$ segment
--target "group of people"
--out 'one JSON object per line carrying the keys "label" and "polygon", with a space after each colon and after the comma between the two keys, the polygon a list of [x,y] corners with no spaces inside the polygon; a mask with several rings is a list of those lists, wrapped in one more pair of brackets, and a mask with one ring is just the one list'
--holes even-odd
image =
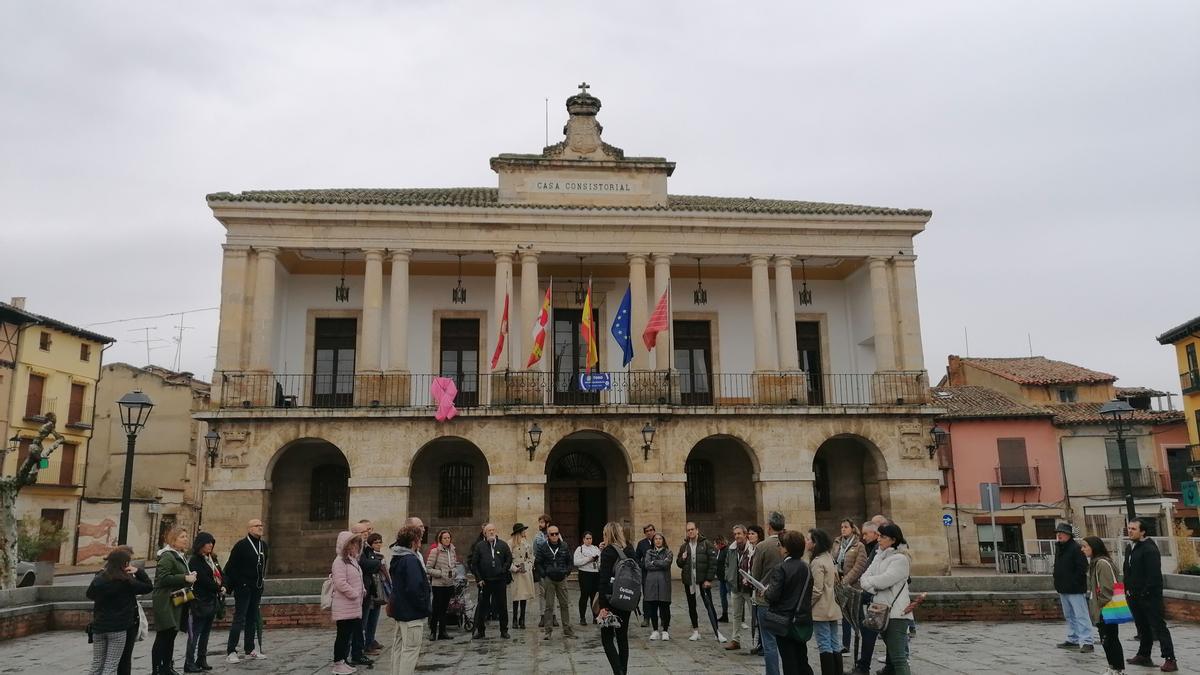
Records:
{"label": "group of people", "polygon": [[[193,542],[184,527],[172,527],[165,533],[163,548],[158,551],[154,580],[132,563],[133,549],[122,545],[107,554],[103,569],[92,579],[86,595],[94,604],[93,619],[87,630],[93,646],[93,659],[88,675],[129,675],[133,646],[148,630],[148,624],[137,598],[151,593],[155,636],[151,651],[152,675],[179,675],[174,666],[175,639],[182,630],[187,632],[184,666],[185,673],[202,673],[213,669],[207,662],[209,636],[215,619],[224,617],[226,593],[234,594],[235,610],[227,642],[227,663],[238,663],[242,658],[266,659],[261,649],[259,605],[264,587],[267,552],[262,520],[250,520],[247,535],[232,547],[228,562],[222,567],[213,551],[217,540],[209,533],[200,531]],[[243,657],[237,654],[238,641],[245,636]]]}
{"label": "group of people", "polygon": [[1055,590],[1059,595],[1067,630],[1066,640],[1057,647],[1088,653],[1094,652],[1094,625],[1109,667],[1103,675],[1122,675],[1126,664],[1151,667],[1155,666],[1151,653],[1154,641],[1159,642],[1163,661],[1159,667],[1162,672],[1178,671],[1171,635],[1165,621],[1160,550],[1149,535],[1147,519],[1135,518],[1127,524],[1127,535],[1131,543],[1124,556],[1123,573],[1125,598],[1137,631],[1138,652],[1126,662],[1119,638],[1119,623],[1104,615],[1104,608],[1115,598],[1118,582],[1117,568],[1103,540],[1091,535],[1077,542],[1071,524],[1063,522],[1057,527],[1053,575]]}

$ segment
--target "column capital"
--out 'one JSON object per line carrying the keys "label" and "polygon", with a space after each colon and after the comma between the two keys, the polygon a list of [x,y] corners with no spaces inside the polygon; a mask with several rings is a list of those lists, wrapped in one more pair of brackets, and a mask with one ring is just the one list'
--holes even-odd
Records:
{"label": "column capital", "polygon": [[523,264],[530,263],[530,264],[538,262],[540,254],[538,251],[530,250],[523,250],[519,252],[520,262]]}
{"label": "column capital", "polygon": [[510,251],[493,251],[495,258],[496,262],[506,262],[511,263],[514,257],[514,253]]}
{"label": "column capital", "polygon": [[888,258],[876,256],[868,257],[868,263],[870,267],[875,268],[886,266]]}
{"label": "column capital", "polygon": [[376,258],[382,260],[386,249],[380,248],[365,248],[361,250],[368,259],[372,258]]}
{"label": "column capital", "polygon": [[642,253],[627,253],[626,256],[627,260],[631,263],[639,262],[644,265],[649,257],[648,254]]}
{"label": "column capital", "polygon": [[250,247],[246,245],[223,244],[222,247],[225,255],[234,256],[244,256],[249,254]]}
{"label": "column capital", "polygon": [[793,256],[786,256],[776,255],[773,259],[776,268],[791,267],[793,262]]}
{"label": "column capital", "polygon": [[914,266],[917,259],[917,255],[897,255],[892,257],[892,260],[895,265]]}
{"label": "column capital", "polygon": [[393,261],[406,261],[410,260],[412,253],[412,249],[403,248],[398,249],[386,249]]}
{"label": "column capital", "polygon": [[772,258],[771,254],[753,254],[749,256],[749,260],[752,266],[767,266]]}
{"label": "column capital", "polygon": [[653,253],[652,255],[653,261],[657,264],[661,262],[669,262],[671,258],[674,254],[670,253]]}
{"label": "column capital", "polygon": [[264,247],[254,247],[254,251],[260,256],[264,256],[274,257],[278,255],[281,250],[277,247],[266,246]]}

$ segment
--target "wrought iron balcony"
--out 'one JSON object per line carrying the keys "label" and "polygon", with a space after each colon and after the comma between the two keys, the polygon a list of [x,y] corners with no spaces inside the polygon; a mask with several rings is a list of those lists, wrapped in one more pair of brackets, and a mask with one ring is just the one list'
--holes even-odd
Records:
{"label": "wrought iron balcony", "polygon": [[1002,487],[1035,487],[1040,485],[1039,467],[1022,465],[1018,466],[1001,466],[995,467],[996,482]]}
{"label": "wrought iron balcony", "polygon": [[1200,392],[1200,371],[1191,370],[1180,373],[1180,378],[1182,393],[1184,394]]}
{"label": "wrought iron balcony", "polygon": [[[731,373],[708,374],[656,371],[628,371],[596,373],[582,380],[579,373],[549,373],[537,371],[516,371],[508,373],[458,375],[451,378],[458,389],[454,404],[459,410],[568,407],[610,410],[633,406],[707,409],[894,406],[919,406],[930,401],[926,372],[867,374],[808,374],[800,372]],[[221,390],[219,405],[223,408],[375,408],[432,410],[438,406],[430,390],[436,375],[399,373],[327,375],[227,371],[218,374]]]}
{"label": "wrought iron balcony", "polygon": [[[1147,493],[1159,493],[1161,489],[1159,472],[1150,468],[1130,468],[1130,484],[1134,492]],[[1122,469],[1109,467],[1107,471],[1107,484],[1112,491],[1121,492],[1125,487]]]}
{"label": "wrought iron balcony", "polygon": [[47,420],[46,414],[53,411],[57,416],[56,406],[58,400],[54,397],[27,397],[23,420],[32,422],[43,423]]}

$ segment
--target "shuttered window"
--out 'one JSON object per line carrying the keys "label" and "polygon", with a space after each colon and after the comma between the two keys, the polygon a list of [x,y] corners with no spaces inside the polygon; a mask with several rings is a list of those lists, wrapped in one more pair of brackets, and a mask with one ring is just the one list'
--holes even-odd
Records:
{"label": "shuttered window", "polygon": [[[1121,470],[1120,452],[1116,438],[1106,438],[1105,443],[1108,468],[1112,470]],[[1138,444],[1136,438],[1125,438],[1124,440],[1128,465],[1131,470],[1140,468],[1140,463],[1138,451]]]}
{"label": "shuttered window", "polygon": [[997,440],[999,463],[1000,481],[1002,485],[1031,485],[1031,478],[1024,438],[1003,438]]}

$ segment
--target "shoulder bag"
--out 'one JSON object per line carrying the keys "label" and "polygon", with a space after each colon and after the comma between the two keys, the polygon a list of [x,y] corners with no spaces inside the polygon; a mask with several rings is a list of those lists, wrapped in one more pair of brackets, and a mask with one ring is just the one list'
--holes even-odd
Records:
{"label": "shoulder bag", "polygon": [[865,609],[862,624],[863,628],[882,633],[887,627],[890,617],[890,612],[900,594],[908,584],[907,580],[905,580],[900,590],[896,592],[891,603],[887,604],[878,602],[873,602]]}
{"label": "shoulder bag", "polygon": [[793,611],[793,615],[789,616],[769,609],[764,610],[759,620],[760,628],[778,637],[784,637],[798,641],[806,641],[811,638],[813,628],[811,621],[802,621],[798,623],[795,619],[810,589],[812,581],[811,569],[809,569],[799,600]]}
{"label": "shoulder bag", "polygon": [[1126,599],[1124,584],[1116,580],[1116,572],[1111,563],[1106,562],[1113,571],[1114,581],[1113,593],[1110,601],[1100,609],[1102,624],[1119,624],[1131,622],[1133,618]]}

